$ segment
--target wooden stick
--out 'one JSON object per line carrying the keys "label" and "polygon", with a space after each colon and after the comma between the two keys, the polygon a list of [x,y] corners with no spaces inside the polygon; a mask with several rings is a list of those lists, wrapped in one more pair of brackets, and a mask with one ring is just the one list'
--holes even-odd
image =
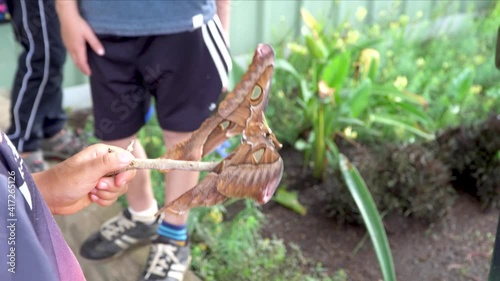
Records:
{"label": "wooden stick", "polygon": [[111,173],[110,173],[105,176],[113,176],[121,172],[134,169],[142,169],[165,170],[174,170],[197,171],[211,171],[220,163],[216,162],[209,162],[187,161],[183,160],[161,159],[134,159],[127,168]]}

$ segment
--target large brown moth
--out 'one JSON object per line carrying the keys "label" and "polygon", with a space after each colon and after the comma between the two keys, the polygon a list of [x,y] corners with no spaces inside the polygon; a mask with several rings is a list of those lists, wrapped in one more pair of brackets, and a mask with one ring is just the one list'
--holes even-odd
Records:
{"label": "large brown moth", "polygon": [[199,161],[227,139],[237,135],[241,135],[241,144],[229,155],[224,159],[200,182],[187,192],[163,207],[159,212],[166,211],[181,213],[192,207],[216,205],[231,197],[240,198],[251,198],[262,204],[268,202],[274,193],[282,177],[284,165],[278,151],[282,146],[278,141],[266,122],[265,111],[269,98],[269,90],[274,68],[274,51],[270,45],[260,44],[256,49],[251,63],[247,71],[234,89],[221,101],[215,114],[204,121],[199,129],[195,131],[189,139],[180,143],[166,153],[162,158],[177,160]]}

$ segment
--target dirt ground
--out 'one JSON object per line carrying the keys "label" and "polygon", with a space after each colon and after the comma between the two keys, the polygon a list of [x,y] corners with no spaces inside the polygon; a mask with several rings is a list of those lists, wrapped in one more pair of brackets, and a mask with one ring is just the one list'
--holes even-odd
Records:
{"label": "dirt ground", "polygon": [[[442,220],[431,225],[427,225],[415,220],[396,215],[389,215],[384,220],[394,260],[398,280],[411,281],[464,281],[469,280],[478,281],[487,279],[499,212],[497,210],[481,211],[478,202],[467,194],[460,194],[457,200]],[[340,269],[345,269],[350,281],[381,280],[381,273],[370,241],[363,226],[343,225],[326,215],[325,207],[326,188],[320,184],[305,180],[302,176],[301,155],[288,149],[282,155],[285,162],[285,171],[284,182],[292,189],[299,191],[299,199],[308,209],[307,215],[301,216],[273,202],[263,206],[267,221],[264,231],[264,235],[280,238],[287,242],[299,245],[305,257],[321,263],[328,272],[332,273]]]}

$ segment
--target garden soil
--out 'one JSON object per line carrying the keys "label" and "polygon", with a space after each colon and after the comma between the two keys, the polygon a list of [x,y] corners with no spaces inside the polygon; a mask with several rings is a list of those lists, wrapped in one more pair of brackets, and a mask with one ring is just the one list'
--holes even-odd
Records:
{"label": "garden soil", "polygon": [[[396,268],[397,280],[410,281],[474,281],[487,280],[499,211],[495,210],[482,211],[478,202],[468,194],[459,194],[458,198],[445,217],[431,225],[398,215],[388,215],[384,221]],[[275,237],[300,246],[304,256],[316,263],[320,263],[331,274],[340,269],[345,270],[350,281],[383,280],[371,242],[363,225],[359,226],[342,224],[327,215],[325,208],[329,181],[318,183],[305,176],[302,164],[302,155],[290,149],[284,149],[281,154],[284,158],[285,170],[283,181],[289,188],[299,192],[299,201],[308,208],[307,214],[302,216],[273,202],[266,204],[263,208],[267,220],[263,233],[268,237]]]}

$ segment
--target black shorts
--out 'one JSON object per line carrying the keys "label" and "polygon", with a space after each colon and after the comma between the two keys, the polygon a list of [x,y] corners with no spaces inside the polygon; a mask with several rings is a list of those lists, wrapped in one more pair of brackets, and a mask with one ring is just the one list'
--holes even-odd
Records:
{"label": "black shorts", "polygon": [[167,35],[138,37],[125,37],[105,35],[98,35],[105,49],[105,54],[102,58],[88,48],[88,59],[92,74],[90,78],[95,123],[94,128],[95,136],[103,140],[116,140],[134,135],[145,123],[145,117],[150,107],[151,97],[155,98],[158,121],[162,129],[171,131],[188,132],[196,130],[215,108],[223,86],[227,86],[228,72],[231,67],[231,59],[221,31],[220,22],[216,19],[193,31]]}

